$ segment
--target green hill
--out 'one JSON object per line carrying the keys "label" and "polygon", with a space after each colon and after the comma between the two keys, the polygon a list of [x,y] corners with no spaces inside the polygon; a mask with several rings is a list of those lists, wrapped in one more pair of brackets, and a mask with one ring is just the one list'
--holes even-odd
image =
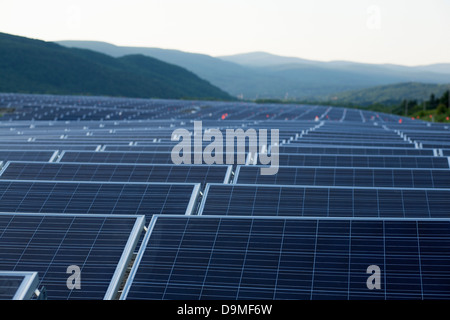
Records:
{"label": "green hill", "polygon": [[348,103],[359,105],[371,105],[375,104],[390,105],[395,105],[400,103],[404,100],[411,100],[422,101],[428,99],[433,94],[436,96],[441,96],[445,91],[450,89],[450,84],[433,84],[423,83],[410,82],[391,85],[386,85],[373,87],[366,89],[343,92],[337,93],[329,97],[332,101],[343,104]]}
{"label": "green hill", "polygon": [[54,43],[31,39],[0,33],[0,92],[38,93],[53,94],[99,95],[150,98],[169,98],[213,99],[228,100],[233,99],[230,95],[189,71],[177,66],[149,57],[141,55],[132,55],[116,58],[100,53],[84,49],[68,48]]}

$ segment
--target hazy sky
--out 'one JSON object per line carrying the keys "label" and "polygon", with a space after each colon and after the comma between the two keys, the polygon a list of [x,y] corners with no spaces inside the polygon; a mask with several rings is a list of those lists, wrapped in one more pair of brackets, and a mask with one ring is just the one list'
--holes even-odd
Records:
{"label": "hazy sky", "polygon": [[62,40],[92,40],[105,41],[118,45],[141,46],[167,48],[218,56],[255,51],[265,51],[275,54],[327,61],[332,60],[347,60],[372,63],[393,63],[407,65],[419,65],[450,61],[450,0],[295,0],[97,0],[83,1],[57,0],[0,0],[0,31],[49,41]]}

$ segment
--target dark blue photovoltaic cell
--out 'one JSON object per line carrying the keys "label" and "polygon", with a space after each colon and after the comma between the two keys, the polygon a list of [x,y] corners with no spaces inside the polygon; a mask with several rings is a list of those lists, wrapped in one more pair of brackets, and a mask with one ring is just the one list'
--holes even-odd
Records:
{"label": "dark blue photovoltaic cell", "polygon": [[365,217],[396,218],[450,218],[450,190],[440,189],[415,189],[349,188],[280,186],[254,185],[227,185],[211,184],[203,201],[200,215],[250,216],[298,216],[321,217]]}
{"label": "dark blue photovoltaic cell", "polygon": [[[415,220],[411,221],[387,220],[363,220],[297,219],[287,218],[283,219],[208,217],[190,217],[172,218],[158,217],[152,230],[146,237],[121,298],[130,300],[149,299],[175,299],[186,300],[209,299],[297,299],[301,300],[332,299],[350,300],[357,299],[448,299],[450,295],[450,221]],[[366,269],[373,265],[380,267],[380,290],[369,290],[366,283],[369,276]]]}
{"label": "dark blue photovoltaic cell", "polygon": [[97,214],[130,214],[145,215],[149,220],[153,214],[186,214],[195,188],[195,184],[141,184],[101,183],[60,182],[26,181],[11,181],[5,180],[0,182],[0,212],[19,212],[56,213]]}
{"label": "dark blue photovoltaic cell", "polygon": [[240,166],[239,171],[235,179],[236,183],[241,184],[266,184],[289,185],[294,185],[335,186],[366,187],[422,188],[450,188],[450,170],[416,169],[390,169],[356,168],[292,167],[279,167],[276,175],[260,175],[261,166]]}
{"label": "dark blue photovoltaic cell", "polygon": [[[0,270],[11,271],[22,271],[33,270],[39,273],[40,282],[39,287],[45,286],[48,299],[73,299],[96,300],[105,298],[114,275],[119,268],[119,263],[124,254],[132,254],[124,252],[127,244],[135,242],[138,234],[131,235],[133,231],[141,231],[137,221],[142,217],[124,216],[81,216],[71,215],[9,214],[0,213]],[[81,289],[68,289],[67,280],[70,275],[65,272],[70,265],[76,265],[80,267],[81,275]]]}
{"label": "dark blue photovoltaic cell", "polygon": [[7,167],[0,176],[1,180],[47,180],[70,181],[95,181],[118,182],[155,182],[178,183],[223,183],[228,174],[229,166],[172,165],[132,165],[114,164],[48,163],[26,162],[10,162]]}

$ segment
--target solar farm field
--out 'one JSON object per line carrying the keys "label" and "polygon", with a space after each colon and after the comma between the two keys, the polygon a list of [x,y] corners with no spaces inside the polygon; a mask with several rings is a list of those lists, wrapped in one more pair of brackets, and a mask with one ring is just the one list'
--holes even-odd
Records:
{"label": "solar farm field", "polygon": [[[0,116],[0,299],[99,300],[249,300],[337,300],[450,299],[450,129],[446,124],[430,123],[371,111],[306,105],[260,104],[245,102],[198,101],[14,94],[0,94],[0,108],[14,108],[14,112]],[[236,145],[226,150],[215,148],[211,134],[238,131],[268,132],[269,140],[257,144],[249,138],[244,149]],[[179,164],[174,163],[174,151],[183,141],[177,132],[189,132],[192,162]],[[262,174],[269,158],[278,160],[275,174]],[[203,125],[200,134],[195,130],[199,122]],[[271,134],[272,130],[278,130],[277,140]]]}

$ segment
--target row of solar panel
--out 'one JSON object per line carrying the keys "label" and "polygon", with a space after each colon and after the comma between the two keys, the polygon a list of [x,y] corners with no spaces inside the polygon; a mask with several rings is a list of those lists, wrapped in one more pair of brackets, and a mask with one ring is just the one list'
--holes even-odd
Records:
{"label": "row of solar panel", "polygon": [[[240,167],[235,176],[236,185],[208,184],[203,197],[198,217],[184,215],[194,213],[200,185],[185,182],[211,183],[229,181],[231,171],[229,166],[179,166],[144,165],[147,161],[169,163],[170,153],[134,153],[129,156],[118,153],[91,152],[69,159],[70,152],[54,153],[39,161],[59,160],[59,163],[9,163],[5,166],[0,184],[0,205],[17,214],[1,220],[5,237],[0,239],[0,245],[8,249],[4,267],[8,269],[32,268],[38,271],[51,292],[49,298],[92,299],[114,297],[130,254],[142,239],[135,228],[124,230],[118,219],[141,219],[140,230],[146,225],[149,229],[121,298],[135,299],[144,298],[234,298],[361,298],[426,298],[449,297],[447,264],[448,220],[420,220],[416,217],[446,217],[448,190],[443,189],[449,161],[435,151],[431,154],[387,131],[373,130],[374,126],[341,127],[321,126],[325,134],[308,134],[291,141],[286,150],[297,152],[307,144],[330,143],[346,146],[363,146],[367,150],[363,157],[356,156],[362,148],[346,148],[351,156],[330,156],[316,148],[303,157],[280,155],[282,164],[312,165],[310,168],[281,168],[275,181],[254,176],[259,167]],[[45,137],[52,135],[42,132],[32,137],[33,143],[60,143],[83,146],[89,141],[102,148],[106,141],[129,143],[112,131],[110,137],[66,134],[65,139],[50,140]],[[369,291],[365,285],[368,264],[377,264],[383,271],[383,291]],[[66,281],[68,264],[81,266],[83,281],[82,290],[69,290]],[[322,110],[322,116],[346,118],[346,111],[320,107],[312,110]],[[310,186],[242,185],[246,180],[255,183],[307,184]],[[380,146],[385,151],[390,146],[406,150],[371,155]],[[317,219],[318,215],[341,217],[361,216],[366,219]],[[381,139],[377,141],[358,138],[358,130]],[[398,168],[394,170],[353,168],[349,170],[343,168],[356,165],[361,167]],[[383,189],[378,174],[396,189]],[[188,105],[179,104],[169,115],[173,116]],[[240,117],[258,118],[242,108]],[[340,139],[330,139],[330,132],[339,132]],[[35,214],[48,211],[60,213],[56,216]],[[68,118],[76,116],[76,110],[68,108]],[[370,113],[360,113],[360,122],[369,117]],[[120,235],[117,240],[111,235],[116,227]],[[340,154],[343,148],[329,149],[334,154]],[[121,213],[135,213],[139,217],[122,216]],[[112,111],[96,112],[95,117],[102,116]],[[331,183],[336,187],[313,187]],[[158,114],[157,107],[146,116]],[[326,176],[333,170],[333,181]],[[37,107],[35,111],[40,114],[44,109]],[[30,161],[37,159],[27,159],[23,154],[20,159]],[[124,165],[129,161],[142,164]],[[113,252],[107,252],[105,247],[114,248]],[[20,137],[15,143],[31,137]],[[98,257],[108,253],[104,261]],[[37,254],[44,247],[45,255]],[[34,181],[19,181],[15,179],[30,179]],[[308,220],[298,217],[311,215]],[[111,160],[115,165],[104,165]],[[352,182],[357,188],[349,188]],[[369,188],[361,188],[364,182]]]}
{"label": "row of solar panel", "polygon": [[[261,216],[265,215],[269,212],[274,215],[310,215],[315,216],[323,214],[330,216],[358,216],[362,212],[363,216],[380,217],[417,217],[426,211],[429,216],[444,216],[448,203],[438,203],[444,199],[448,198],[448,194],[409,193],[404,190],[396,190],[397,198],[391,196],[391,190],[370,190],[366,193],[359,189],[354,189],[350,195],[349,190],[315,190],[303,188],[291,191],[285,187],[283,189],[264,186],[252,189],[247,186],[243,189],[244,193],[235,190],[233,186],[223,189],[221,185],[212,185],[208,188],[202,208],[201,214],[211,214],[248,215],[249,213]],[[4,207],[7,211],[20,212],[62,212],[66,214],[76,212],[113,213],[118,214],[132,211],[143,212],[149,208],[143,203],[142,211],[138,208],[124,208],[119,202],[130,203],[130,194],[135,197],[137,185],[126,186],[135,188],[132,192],[125,188],[121,188],[116,185],[85,184],[81,183],[71,184],[62,183],[52,184],[48,182],[36,183],[25,182],[19,187],[11,185],[22,182],[5,181],[2,197],[2,204],[10,207]],[[45,174],[49,168],[60,169],[56,171],[64,176],[64,172],[73,172],[80,169],[84,164],[44,163],[38,164],[28,163],[9,163],[7,167],[13,168],[15,164],[26,168],[29,164],[35,173]],[[192,201],[192,197],[182,206],[177,196],[165,202],[166,207],[162,208],[159,213],[178,213]],[[410,200],[420,202],[426,199],[425,205],[417,206],[417,202],[406,204],[406,211],[390,205],[399,203],[400,198],[401,206],[405,206],[404,200]],[[155,198],[173,193],[172,185],[170,192],[162,190],[158,187],[159,194]],[[253,297],[260,297],[264,290],[252,290]],[[52,298],[62,298],[50,284],[53,294]],[[379,197],[376,202],[384,205],[373,207],[374,194]],[[176,202],[181,206],[170,211],[170,203]],[[169,289],[162,297],[167,298],[174,297]],[[113,194],[123,196],[120,200],[110,200]],[[95,165],[97,169],[90,167],[91,173],[101,169],[102,165]],[[95,298],[84,291],[82,297]],[[217,203],[224,203],[228,206],[214,207]],[[219,192],[211,192],[212,187],[218,188]],[[178,292],[177,298],[184,298],[183,294]],[[326,206],[316,204],[324,203],[326,198],[328,202]],[[150,297],[154,297],[155,292],[152,288]],[[320,292],[316,292],[313,297],[320,297]],[[342,204],[352,201],[352,205],[348,206]],[[116,202],[112,205],[107,206],[107,202]],[[235,193],[228,198],[230,190]],[[149,197],[150,192],[145,194],[143,198]],[[134,198],[135,203],[143,200]],[[186,194],[185,190],[176,195]],[[149,298],[148,290],[144,297]],[[76,298],[76,295],[70,295],[69,298]],[[236,295],[239,299],[246,296]],[[154,210],[153,201],[149,201]],[[244,169],[257,167],[241,167]],[[157,207],[153,212],[158,213]],[[153,215],[147,214],[148,219]],[[19,193],[23,191],[21,199]],[[370,207],[375,209],[367,211]],[[87,164],[88,168],[93,164]],[[31,257],[28,252],[26,256]],[[280,295],[275,298],[284,297]],[[310,202],[306,203],[307,198]]]}
{"label": "row of solar panel", "polygon": [[[321,167],[325,166],[336,167],[412,168],[430,168],[432,169],[443,168],[449,169],[449,160],[447,157],[425,156],[377,156],[353,155],[295,154],[281,153],[277,155],[279,166],[316,166]],[[8,151],[0,151],[0,160],[5,161],[47,161],[70,162],[113,163],[128,163],[167,164],[173,164],[172,152],[125,152],[65,151],[31,151],[12,150]],[[244,164],[250,161],[245,153],[232,153],[233,164]],[[224,153],[213,154],[215,163],[220,162],[224,164],[231,164],[228,158],[230,154]],[[194,159],[196,154],[192,152],[188,158],[189,163],[194,163]],[[258,157],[253,157],[252,163],[258,163]]]}
{"label": "row of solar panel", "polygon": [[[221,215],[230,210],[230,205],[240,209],[230,214],[279,215],[298,215],[395,216],[399,217],[420,215],[434,217],[445,216],[447,190],[420,190],[429,188],[442,189],[449,188],[449,170],[415,170],[399,169],[395,170],[375,169],[303,168],[281,167],[277,176],[260,176],[257,167],[241,166],[236,173],[235,183],[280,184],[284,186],[252,185],[244,186],[208,185],[204,199],[206,206],[203,211]],[[1,176],[1,210],[17,212],[123,213],[134,212],[143,214],[149,213],[192,213],[199,186],[191,183],[198,182],[204,185],[211,182],[224,183],[229,181],[231,170],[230,166],[188,166],[83,164],[10,162],[6,165]],[[320,185],[355,187],[359,188],[313,188]],[[254,211],[259,207],[263,210],[271,208],[268,212]],[[292,188],[288,184],[308,186]],[[278,205],[282,198],[287,205]],[[48,180],[73,182],[53,182]],[[132,199],[134,204],[127,204]],[[390,187],[394,190],[379,187]],[[168,182],[163,184],[154,182]]]}
{"label": "row of solar panel", "polygon": [[[441,154],[444,156],[450,156],[450,149],[441,150],[437,149],[390,148],[346,147],[333,146],[323,147],[308,145],[286,144],[279,146],[279,153],[284,154],[298,154],[343,155],[360,155],[375,156],[379,155],[390,156],[396,155],[409,156],[432,156]],[[70,143],[64,144],[56,144],[52,143],[46,144],[37,143],[17,144],[17,142],[6,144],[3,141],[0,145],[0,152],[13,151],[26,151],[35,150],[40,151],[53,150],[84,151],[130,152],[171,152],[176,144],[164,144],[160,143],[149,145],[131,145],[121,144],[117,145],[85,144],[74,144]]]}
{"label": "row of solar panel", "polygon": [[[173,165],[157,164],[153,165],[139,164],[75,163],[27,162],[7,162],[0,172],[0,180],[38,180],[112,182],[155,182],[178,183],[199,183],[203,186],[208,183],[229,183],[232,175],[232,166],[222,165],[207,166],[203,165]],[[446,169],[416,169],[354,168],[324,167],[296,167],[280,166],[276,175],[261,175],[260,170],[264,166],[244,166],[238,165],[234,176],[234,184],[266,184],[289,185],[318,186],[376,187],[405,188],[450,188],[450,171]]]}

